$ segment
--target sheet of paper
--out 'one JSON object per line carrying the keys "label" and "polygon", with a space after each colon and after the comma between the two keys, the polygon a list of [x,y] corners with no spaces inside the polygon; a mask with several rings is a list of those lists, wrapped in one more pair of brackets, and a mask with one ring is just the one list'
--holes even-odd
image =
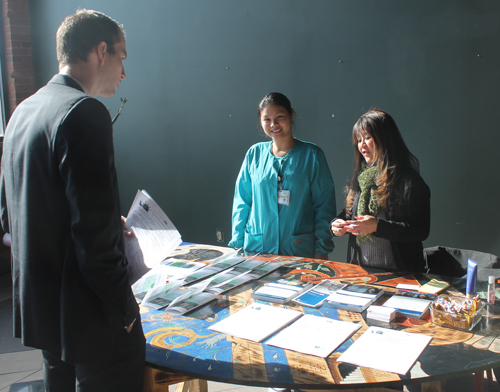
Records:
{"label": "sheet of paper", "polygon": [[149,269],[155,266],[167,257],[182,242],[180,234],[167,216],[152,198],[144,191],[138,191],[130,209],[124,227],[134,233],[134,237],[125,237],[126,254],[129,265],[129,272],[132,284]]}
{"label": "sheet of paper", "polygon": [[401,284],[397,284],[396,288],[399,289],[414,290],[418,290],[420,286],[419,285],[409,284],[405,284],[399,283]]}
{"label": "sheet of paper", "polygon": [[262,304],[254,303],[208,328],[208,329],[218,331],[244,339],[260,342],[292,322],[303,315],[302,313],[294,310]]}
{"label": "sheet of paper", "polygon": [[405,309],[421,313],[425,311],[429,306],[432,301],[428,299],[419,298],[411,297],[400,295],[394,295],[384,303],[384,306],[396,309]]}
{"label": "sheet of paper", "polygon": [[371,327],[360,336],[338,359],[339,362],[344,362],[356,365],[404,375],[409,371],[422,352],[432,339],[430,336],[419,334],[376,327]]}
{"label": "sheet of paper", "polygon": [[311,315],[305,315],[281,331],[265,343],[269,345],[325,358],[329,355],[356,331],[361,327],[361,325],[349,322],[337,320]]}

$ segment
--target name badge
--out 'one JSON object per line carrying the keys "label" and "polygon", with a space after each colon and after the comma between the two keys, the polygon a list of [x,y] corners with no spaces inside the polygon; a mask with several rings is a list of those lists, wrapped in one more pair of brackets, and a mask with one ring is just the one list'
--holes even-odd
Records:
{"label": "name badge", "polygon": [[278,190],[278,204],[285,205],[289,205],[290,201],[290,191],[288,190]]}

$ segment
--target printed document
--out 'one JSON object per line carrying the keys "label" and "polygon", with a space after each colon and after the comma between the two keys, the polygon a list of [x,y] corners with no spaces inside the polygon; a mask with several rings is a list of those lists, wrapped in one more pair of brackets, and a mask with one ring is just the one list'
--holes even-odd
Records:
{"label": "printed document", "polygon": [[269,345],[325,358],[327,357],[338,347],[361,327],[361,325],[349,322],[311,315],[305,315],[299,319],[266,342]]}
{"label": "printed document", "polygon": [[126,254],[129,265],[130,284],[134,283],[145,273],[163,260],[182,242],[180,234],[167,216],[152,198],[144,191],[139,190],[129,211],[124,227],[134,233],[134,237],[125,237]]}
{"label": "printed document", "polygon": [[338,359],[339,362],[344,362],[356,365],[404,375],[409,371],[424,349],[431,341],[432,337],[425,335],[376,327],[371,327],[360,336]]}
{"label": "printed document", "polygon": [[298,318],[302,316],[302,312],[258,303],[254,303],[239,311],[217,323],[209,327],[208,329],[217,331],[241,338],[257,342],[261,342],[276,332],[289,324]]}

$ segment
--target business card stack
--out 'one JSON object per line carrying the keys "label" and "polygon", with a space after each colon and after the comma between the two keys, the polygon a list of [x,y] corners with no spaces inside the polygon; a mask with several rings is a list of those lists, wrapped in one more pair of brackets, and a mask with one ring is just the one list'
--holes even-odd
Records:
{"label": "business card stack", "polygon": [[368,319],[372,319],[384,322],[390,322],[394,320],[396,316],[396,309],[388,307],[373,305],[372,305],[367,308],[367,317]]}

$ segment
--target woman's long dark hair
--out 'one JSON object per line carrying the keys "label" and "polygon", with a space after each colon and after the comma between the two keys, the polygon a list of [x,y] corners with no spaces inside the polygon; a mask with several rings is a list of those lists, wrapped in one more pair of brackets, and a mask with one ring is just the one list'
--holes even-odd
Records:
{"label": "woman's long dark hair", "polygon": [[362,169],[362,164],[365,160],[358,148],[358,141],[359,135],[368,135],[372,137],[375,145],[374,158],[376,164],[378,168],[377,188],[374,192],[378,199],[378,206],[384,209],[388,209],[388,200],[394,184],[398,180],[403,179],[405,184],[403,197],[407,198],[408,196],[410,181],[406,174],[412,171],[419,172],[419,161],[408,149],[394,120],[389,114],[379,109],[372,109],[362,115],[354,125],[352,135],[354,146],[354,171],[352,180],[348,183],[347,187],[346,210],[351,214],[355,196],[359,188],[357,179],[359,174]]}

